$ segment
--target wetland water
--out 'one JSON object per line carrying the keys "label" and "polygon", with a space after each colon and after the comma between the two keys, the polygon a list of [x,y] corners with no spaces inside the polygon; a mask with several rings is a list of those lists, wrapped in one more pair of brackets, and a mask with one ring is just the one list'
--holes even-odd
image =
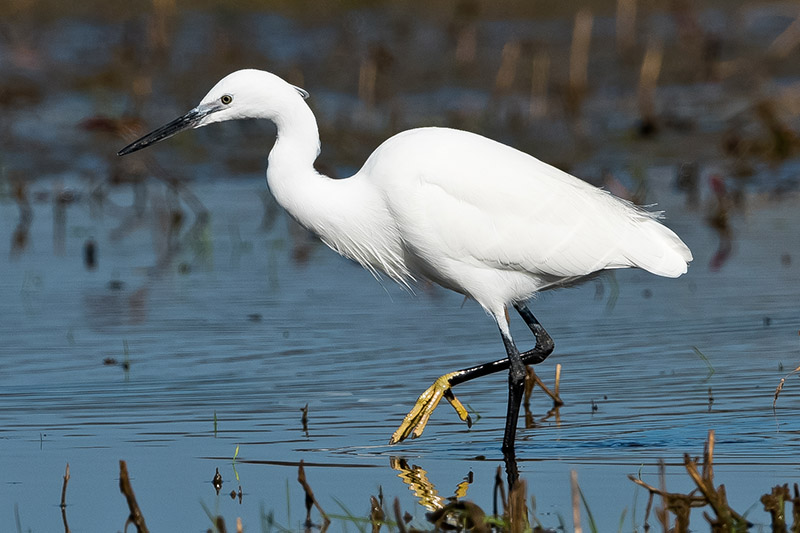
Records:
{"label": "wetland water", "polygon": [[[624,531],[641,530],[648,495],[625,477],[632,473],[658,486],[658,460],[667,462],[667,489],[686,492],[693,487],[682,465],[684,452],[699,457],[709,429],[716,431],[715,484],[725,483],[731,506],[759,526],[770,523],[757,498],[774,486],[800,478],[800,379],[790,375],[773,411],[773,395],[782,377],[800,364],[800,268],[796,155],[790,150],[766,162],[755,141],[746,155],[750,177],[736,178],[734,157],[720,150],[722,134],[733,124],[744,141],[770,136],[752,106],[767,95],[792,135],[799,127],[793,101],[798,76],[788,59],[756,90],[734,74],[722,80],[690,82],[668,60],[684,52],[665,13],[644,13],[642,26],[660,29],[666,39],[663,114],[692,121],[693,126],[642,140],[635,136],[637,62],[625,63],[593,50],[582,135],[557,108],[521,126],[514,110],[528,107],[529,87],[496,96],[492,84],[506,43],[535,34],[549,44],[557,86],[559,56],[567,57],[574,12],[550,13],[543,20],[478,18],[478,58],[470,71],[453,73],[435,63],[452,54],[441,19],[410,20],[394,10],[346,10],[323,22],[270,13],[182,11],[172,17],[167,63],[143,64],[141,38],[158,13],[130,14],[131,21],[22,16],[29,40],[10,25],[0,48],[1,64],[13,74],[2,81],[4,117],[0,197],[0,529],[41,532],[65,528],[59,504],[65,465],[70,464],[66,514],[71,532],[122,530],[129,510],[119,490],[119,459],[126,460],[141,511],[152,531],[205,531],[212,525],[203,507],[250,531],[268,530],[267,514],[283,527],[301,530],[305,514],[296,468],[300,461],[322,507],[332,515],[368,516],[370,496],[382,493],[426,528],[425,511],[406,480],[424,476],[445,499],[467,478],[466,497],[490,511],[505,412],[506,376],[496,375],[463,385],[454,391],[473,413],[474,426],[468,430],[446,404],[436,411],[422,438],[389,447],[386,442],[420,392],[444,372],[498,358],[504,351],[494,324],[476,305],[441,289],[421,286],[413,296],[340,258],[302,232],[272,203],[265,189],[264,166],[274,130],[262,124],[219,125],[176,138],[120,163],[113,154],[125,144],[121,130],[156,127],[190,108],[223,73],[254,65],[305,78],[322,130],[322,162],[346,176],[395,128],[444,123],[482,131],[590,179],[610,173],[609,189],[646,191],[640,201],[666,211],[666,222],[687,242],[696,257],[687,275],[672,281],[637,271],[616,272],[571,289],[541,294],[530,307],[556,341],[556,352],[535,371],[550,386],[556,364],[562,364],[560,416],[544,418],[552,402],[537,388],[532,399],[533,428],[519,430],[517,460],[543,526],[571,525],[570,470],[574,470],[600,531]],[[769,3],[734,2],[736,8],[699,10],[700,27],[730,28],[735,53],[757,57],[794,19]],[[341,57],[363,57],[377,41],[395,54],[390,82],[376,82],[376,105],[365,106],[355,94],[361,63]],[[682,163],[699,162],[694,203],[675,187]],[[613,50],[613,16],[597,14],[593,44]],[[202,36],[219,57],[188,46]],[[522,323],[513,321],[520,347],[530,342]],[[255,34],[260,54],[239,47]],[[224,481],[218,496],[211,481],[217,468]],[[330,526],[335,531],[358,528],[345,519]],[[116,123],[145,101],[146,112]],[[447,54],[424,53],[440,45]],[[692,529],[707,527],[698,515]],[[307,428],[300,410],[308,404]]]}
{"label": "wetland water", "polygon": [[[121,220],[107,216],[94,220],[80,201],[69,207],[64,254],[53,255],[53,210],[49,203],[35,204],[27,252],[4,264],[0,417],[3,472],[0,495],[7,524],[16,505],[25,529],[55,531],[62,523],[58,505],[64,465],[70,463],[68,518],[73,532],[121,526],[128,510],[117,488],[118,459],[126,459],[141,507],[151,528],[200,531],[209,525],[200,502],[231,520],[238,516],[257,530],[261,511],[273,511],[279,523],[296,529],[304,516],[295,465],[304,459],[309,480],[326,512],[343,514],[336,501],[361,517],[379,486],[421,519],[424,512],[390,465],[391,456],[422,468],[444,498],[472,471],[468,497],[488,507],[505,411],[505,376],[488,377],[463,386],[456,392],[480,417],[469,431],[445,405],[437,411],[422,438],[391,447],[385,443],[419,392],[441,373],[498,356],[501,349],[492,321],[475,305],[440,289],[423,290],[415,297],[373,280],[369,274],[319,245],[297,253],[310,242],[289,232],[282,214],[270,229],[264,229],[263,179],[199,183],[192,189],[211,214],[205,227],[182,233],[170,268],[161,268],[153,245],[162,239],[155,213],[114,241]],[[630,270],[575,288],[541,295],[532,305],[557,342],[557,352],[536,370],[551,385],[555,363],[562,363],[560,423],[551,418],[520,432],[518,458],[543,523],[557,526],[557,513],[569,517],[569,471],[575,468],[588,503],[603,527],[615,527],[625,507],[641,520],[647,495],[624,477],[638,472],[655,484],[657,459],[678,466],[685,451],[699,456],[708,428],[717,431],[716,476],[726,484],[733,507],[747,508],[774,484],[798,479],[797,378],[789,379],[773,413],[774,387],[798,361],[797,313],[799,266],[781,257],[800,244],[794,226],[797,202],[783,202],[750,210],[741,225],[734,256],[719,272],[707,267],[717,243],[696,212],[669,205],[670,222],[696,253],[688,275],[673,281]],[[17,214],[13,204],[2,204],[2,241],[9,242]],[[95,235],[98,267],[86,270],[81,247],[89,235]],[[537,420],[550,408],[550,400],[536,390],[531,407]],[[674,465],[667,479],[678,489],[690,482]],[[216,497],[211,481],[216,467],[224,479],[222,494]],[[308,430],[303,432],[300,409],[308,403]],[[242,503],[227,496],[242,485]],[[156,183],[148,193],[155,199],[163,188]],[[46,198],[48,183],[34,188]],[[134,197],[115,196],[120,205]],[[703,352],[714,371],[694,351]]]}

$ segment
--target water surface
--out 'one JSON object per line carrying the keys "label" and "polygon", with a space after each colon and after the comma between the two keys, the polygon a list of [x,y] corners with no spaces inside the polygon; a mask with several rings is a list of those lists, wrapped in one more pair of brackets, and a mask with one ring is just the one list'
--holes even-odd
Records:
{"label": "water surface", "polygon": [[[441,373],[501,356],[502,345],[492,322],[476,305],[441,289],[425,288],[412,295],[372,279],[368,273],[292,229],[282,213],[264,229],[263,178],[198,183],[191,188],[210,214],[206,225],[174,235],[173,252],[164,251],[163,216],[152,212],[118,236],[119,216],[95,215],[82,200],[68,206],[63,253],[53,253],[53,208],[46,200],[34,204],[28,249],[16,256],[7,252],[3,275],[0,439],[4,474],[0,500],[17,508],[24,527],[36,531],[60,528],[59,495],[64,466],[71,463],[68,516],[73,531],[122,526],[127,508],[117,488],[118,459],[126,460],[145,517],[154,529],[204,530],[209,525],[200,503],[258,529],[260,512],[274,511],[278,523],[297,528],[303,519],[301,487],[295,482],[297,462],[305,460],[309,480],[325,510],[342,513],[337,500],[355,514],[366,515],[370,494],[395,496],[422,521],[424,511],[390,465],[392,456],[422,468],[444,498],[472,471],[474,481],[467,496],[489,509],[505,409],[505,375],[491,376],[462,386],[456,391],[478,419],[470,431],[443,405],[421,438],[392,447],[385,443],[419,392]],[[670,224],[694,250],[696,259],[687,275],[672,281],[637,271],[622,271],[579,287],[540,295],[531,306],[557,342],[556,353],[535,370],[551,385],[556,362],[563,366],[560,417],[541,420],[552,405],[540,390],[534,393],[532,408],[537,427],[519,431],[518,458],[544,524],[557,525],[557,513],[569,516],[569,470],[575,469],[587,500],[600,522],[615,527],[623,510],[637,505],[636,519],[641,521],[646,497],[624,475],[639,472],[655,484],[658,459],[666,460],[675,489],[688,489],[690,483],[679,467],[685,452],[699,456],[709,428],[717,431],[716,475],[727,486],[733,508],[747,508],[774,484],[792,481],[798,474],[797,379],[790,377],[773,412],[773,393],[779,381],[798,361],[798,264],[783,257],[797,248],[794,201],[772,202],[737,218],[736,254],[716,273],[708,268],[716,240],[697,212],[682,208],[679,197],[664,193]],[[4,243],[16,222],[17,206],[7,201],[0,205]],[[97,269],[86,269],[82,248],[90,235],[97,244]],[[210,481],[217,467],[225,479],[222,495],[216,496]],[[148,190],[155,205],[164,188],[156,183]],[[520,322],[514,325],[520,345],[529,341]],[[51,184],[41,182],[33,189],[46,199]],[[300,409],[308,403],[308,429],[303,431]],[[242,503],[227,495],[242,484]]]}

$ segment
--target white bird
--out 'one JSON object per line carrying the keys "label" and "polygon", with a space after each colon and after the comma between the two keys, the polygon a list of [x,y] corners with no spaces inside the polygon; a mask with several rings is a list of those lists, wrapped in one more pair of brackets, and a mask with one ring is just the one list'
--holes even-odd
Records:
{"label": "white bird", "polygon": [[[502,450],[513,455],[516,428],[525,375],[524,365],[541,362],[553,351],[553,341],[524,303],[537,292],[576,283],[602,270],[638,267],[660,276],[677,277],[686,272],[692,253],[676,234],[657,221],[658,214],[647,212],[518,150],[476,134],[448,128],[418,128],[399,133],[379,146],[356,174],[346,179],[331,179],[318,173],[312,165],[320,152],[318,125],[306,101],[309,93],[268,72],[248,69],[235,72],[220,80],[193,110],[122,149],[118,155],[128,154],[187,129],[233,119],[255,118],[272,120],[277,126],[277,138],[268,160],[267,183],[273,195],[289,214],[338,253],[359,263],[376,276],[382,272],[405,287],[426,279],[473,299],[497,322],[507,354],[507,358],[440,376],[422,395],[389,442],[396,443],[410,435],[419,436],[442,396],[452,404],[461,418],[470,423],[467,412],[451,391],[452,386],[495,371],[509,369],[509,396]],[[536,347],[520,354],[509,331],[508,305],[514,306],[536,337]]]}

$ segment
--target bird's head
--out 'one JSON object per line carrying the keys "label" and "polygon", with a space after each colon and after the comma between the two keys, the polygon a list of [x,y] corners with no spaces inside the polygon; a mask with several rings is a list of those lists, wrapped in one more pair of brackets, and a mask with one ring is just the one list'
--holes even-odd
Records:
{"label": "bird's head", "polygon": [[278,120],[280,113],[298,101],[309,97],[305,90],[290,84],[279,77],[266,71],[247,69],[234,72],[226,76],[215,85],[194,109],[137,140],[119,151],[117,155],[126,155],[168,138],[186,129],[197,128],[216,122],[248,118],[262,118]]}

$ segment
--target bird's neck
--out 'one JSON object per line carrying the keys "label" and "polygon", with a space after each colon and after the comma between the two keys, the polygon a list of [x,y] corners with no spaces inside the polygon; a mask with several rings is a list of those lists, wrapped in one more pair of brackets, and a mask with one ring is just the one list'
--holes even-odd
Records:
{"label": "bird's neck", "polygon": [[319,134],[315,118],[304,102],[298,102],[294,109],[275,120],[278,132],[277,139],[269,157],[267,180],[271,191],[279,204],[300,224],[317,235],[330,247],[342,255],[358,262],[374,273],[380,269],[401,283],[407,283],[411,276],[403,260],[402,248],[392,219],[379,190],[370,184],[361,173],[347,179],[332,179],[318,173],[312,166],[320,150]]}
{"label": "bird's neck", "polygon": [[277,138],[274,146],[269,156],[268,178],[272,187],[274,180],[276,185],[293,175],[305,174],[314,171],[313,164],[320,152],[320,143],[317,123],[311,110],[304,102],[300,101],[280,115],[273,118],[277,128]]}
{"label": "bird's neck", "polygon": [[330,181],[316,172],[313,165],[320,151],[320,142],[317,124],[312,112],[305,103],[299,103],[273,120],[277,128],[277,138],[268,159],[267,180],[270,190],[280,205],[303,225],[310,229],[310,224],[313,212],[319,210],[315,205],[319,200],[318,184]]}
{"label": "bird's neck", "polygon": [[268,186],[279,204],[299,223],[325,240],[327,235],[347,211],[357,199],[345,193],[345,180],[334,180],[318,173],[313,165],[320,151],[320,143],[317,123],[312,112],[305,102],[299,101],[294,107],[274,119],[277,129],[277,138],[268,160],[267,178]]}

